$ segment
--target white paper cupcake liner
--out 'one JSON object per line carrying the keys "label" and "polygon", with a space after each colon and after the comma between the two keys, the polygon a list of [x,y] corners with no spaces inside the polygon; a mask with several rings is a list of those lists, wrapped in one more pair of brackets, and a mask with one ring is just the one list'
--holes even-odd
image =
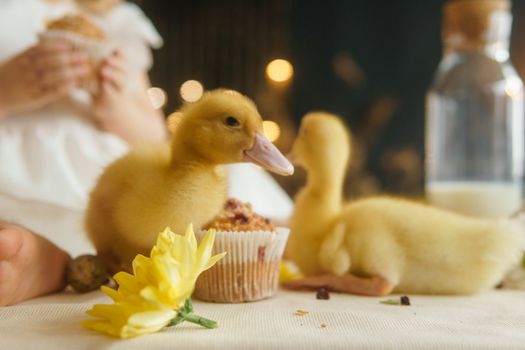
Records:
{"label": "white paper cupcake liner", "polygon": [[[230,303],[253,301],[270,297],[274,294],[278,287],[279,269],[281,260],[289,233],[289,228],[277,228],[276,232],[217,232],[213,250],[214,254],[226,251],[227,255],[214,266],[199,277],[195,288],[194,297],[206,301]],[[200,239],[206,232],[201,232],[196,235]]]}

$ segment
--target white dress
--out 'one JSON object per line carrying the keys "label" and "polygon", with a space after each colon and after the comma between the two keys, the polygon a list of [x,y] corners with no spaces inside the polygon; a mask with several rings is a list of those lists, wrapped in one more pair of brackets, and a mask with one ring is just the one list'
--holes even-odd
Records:
{"label": "white dress", "polygon": [[[62,106],[50,106],[36,111],[10,116],[0,121],[0,219],[18,223],[38,232],[74,255],[94,251],[83,230],[83,212],[86,206],[89,192],[106,165],[127,152],[129,146],[117,136],[99,130],[89,122]],[[45,21],[51,18],[55,18],[75,10],[71,4],[51,5],[42,0],[0,0],[0,64],[25,49],[36,43],[38,33],[43,30]],[[125,2],[101,18],[97,18],[98,23],[114,41],[120,45],[126,56],[133,57],[132,66],[146,71],[151,65],[151,47],[160,47],[163,41],[151,23],[137,6]],[[283,222],[289,215],[292,207],[291,200],[266,172],[247,164],[237,164],[229,167],[230,181],[230,195],[252,203],[255,210],[264,215]]]}

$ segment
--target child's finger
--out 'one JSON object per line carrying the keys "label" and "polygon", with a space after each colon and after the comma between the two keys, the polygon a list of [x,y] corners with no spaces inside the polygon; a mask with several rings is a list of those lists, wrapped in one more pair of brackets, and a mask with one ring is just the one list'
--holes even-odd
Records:
{"label": "child's finger", "polygon": [[101,75],[103,83],[106,82],[110,83],[117,90],[121,92],[125,91],[126,78],[125,73],[114,68],[108,65],[102,66]]}
{"label": "child's finger", "polygon": [[75,88],[77,82],[74,80],[68,80],[56,85],[48,87],[41,87],[37,94],[37,98],[44,102],[50,102],[55,100],[66,95]]}
{"label": "child's finger", "polygon": [[54,40],[52,41],[48,41],[41,43],[37,44],[26,51],[26,54],[33,58],[37,58],[41,55],[50,53],[63,52],[73,51],[72,45],[64,41],[60,40]]}
{"label": "child's finger", "polygon": [[101,90],[102,95],[107,97],[110,99],[114,98],[119,92],[119,91],[115,86],[114,84],[107,80],[102,80],[101,83]]}
{"label": "child's finger", "polygon": [[68,67],[78,65],[88,65],[88,58],[84,53],[80,52],[57,52],[43,55],[36,60],[35,61],[35,66],[34,66],[36,70],[44,71],[57,68]]}
{"label": "child's finger", "polygon": [[48,70],[42,73],[39,79],[38,84],[45,89],[53,89],[57,87],[66,83],[73,82],[77,81],[88,74],[89,70],[87,64],[82,66],[72,67],[64,67]]}
{"label": "child's finger", "polygon": [[126,68],[125,61],[122,56],[113,55],[105,59],[104,64],[109,66],[116,70],[120,71],[124,74],[126,74]]}

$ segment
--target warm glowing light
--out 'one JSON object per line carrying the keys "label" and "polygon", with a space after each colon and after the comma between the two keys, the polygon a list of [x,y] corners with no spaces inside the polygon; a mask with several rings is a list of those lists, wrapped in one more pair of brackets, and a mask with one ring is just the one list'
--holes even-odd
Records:
{"label": "warm glowing light", "polygon": [[168,129],[171,133],[174,133],[175,130],[180,121],[183,116],[183,113],[179,112],[173,112],[167,117],[166,121]]}
{"label": "warm glowing light", "polygon": [[195,102],[199,100],[202,96],[204,91],[203,85],[199,82],[195,80],[188,80],[181,85],[180,90],[180,94],[183,100],[189,102]]}
{"label": "warm glowing light", "polygon": [[263,122],[263,130],[265,135],[271,142],[275,142],[279,137],[281,132],[279,125],[273,121],[267,120]]}
{"label": "warm glowing light", "polygon": [[165,91],[160,88],[156,87],[152,87],[147,90],[147,93],[150,101],[152,105],[155,109],[159,109],[163,107],[166,104],[167,98]]}
{"label": "warm glowing light", "polygon": [[506,94],[512,98],[523,96],[523,85],[520,79],[514,79],[510,78],[506,83],[505,86],[505,90]]}
{"label": "warm glowing light", "polygon": [[292,64],[288,61],[283,59],[275,59],[268,64],[266,68],[266,73],[269,79],[276,82],[284,82],[290,80],[293,74],[293,68]]}

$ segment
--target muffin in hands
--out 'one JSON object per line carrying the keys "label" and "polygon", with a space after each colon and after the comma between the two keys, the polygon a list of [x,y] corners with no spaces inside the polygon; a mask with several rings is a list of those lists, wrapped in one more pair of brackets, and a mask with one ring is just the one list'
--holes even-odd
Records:
{"label": "muffin in hands", "polygon": [[102,60],[110,55],[114,49],[113,45],[102,30],[93,21],[86,17],[81,15],[68,15],[48,22],[46,31],[40,34],[40,42],[61,40],[70,43],[74,48],[87,54],[90,60],[91,72],[81,84],[82,87],[93,93],[97,91],[98,85],[97,74],[99,66]]}

